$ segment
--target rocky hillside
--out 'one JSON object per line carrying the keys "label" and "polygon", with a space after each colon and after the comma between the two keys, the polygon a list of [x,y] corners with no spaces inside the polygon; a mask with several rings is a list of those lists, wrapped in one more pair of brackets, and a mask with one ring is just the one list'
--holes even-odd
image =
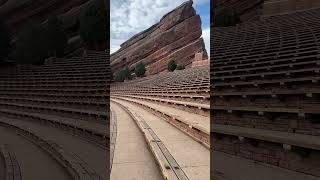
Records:
{"label": "rocky hillside", "polygon": [[[161,18],[160,22],[137,34],[122,44],[119,50],[111,55],[111,65],[113,70],[117,71],[127,66],[131,69],[136,64],[140,62],[146,65],[146,74],[156,74],[165,70],[166,70],[168,61],[175,59],[179,65],[180,64],[187,66],[191,64],[194,58],[195,53],[205,51],[204,41],[201,37],[202,33],[200,16],[196,14],[196,10],[192,7],[193,1],[189,1],[184,3]],[[207,57],[207,53],[205,52],[205,57]]]}
{"label": "rocky hillside", "polygon": [[260,17],[262,10],[264,0],[216,0],[212,5],[213,11],[216,14],[220,12],[221,10],[226,8],[231,9],[240,16],[240,18],[242,22],[246,21],[255,20]]}
{"label": "rocky hillside", "polygon": [[0,0],[0,16],[4,18],[7,22],[11,30],[9,30],[15,34],[22,28],[24,24],[30,21],[37,23],[41,23],[48,19],[49,16],[56,15],[62,17],[61,19],[63,20],[66,27],[70,32],[75,31],[72,29],[77,29],[77,18],[80,12],[80,8],[86,4],[90,0],[67,0],[69,1],[61,0]]}

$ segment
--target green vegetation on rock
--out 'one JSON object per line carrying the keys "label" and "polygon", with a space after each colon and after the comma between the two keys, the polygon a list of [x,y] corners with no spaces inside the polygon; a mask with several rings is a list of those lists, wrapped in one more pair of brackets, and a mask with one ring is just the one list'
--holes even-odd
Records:
{"label": "green vegetation on rock", "polygon": [[114,79],[116,80],[114,81],[123,82],[125,80],[130,80],[132,78],[131,75],[130,71],[128,67],[125,68],[116,73]]}
{"label": "green vegetation on rock", "polygon": [[146,72],[145,67],[143,63],[140,63],[136,65],[134,71],[136,75],[136,76],[141,77],[145,75],[145,70]]}
{"label": "green vegetation on rock", "polygon": [[176,69],[177,65],[175,60],[170,60],[168,63],[168,69],[171,73],[172,72]]}

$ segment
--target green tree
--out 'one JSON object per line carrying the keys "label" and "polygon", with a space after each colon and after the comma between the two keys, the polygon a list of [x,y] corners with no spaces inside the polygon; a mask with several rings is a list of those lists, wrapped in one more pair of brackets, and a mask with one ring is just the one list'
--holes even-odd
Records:
{"label": "green tree", "polygon": [[47,48],[47,54],[49,55],[58,56],[60,57],[64,55],[66,48],[68,44],[68,39],[65,31],[64,30],[62,22],[59,20],[57,16],[53,16],[48,19],[47,26],[45,32],[45,37]]}
{"label": "green tree", "polygon": [[4,58],[8,57],[11,48],[10,43],[10,35],[8,30],[6,24],[3,19],[0,18],[0,62],[3,61]]}
{"label": "green tree", "polygon": [[172,72],[176,69],[177,65],[175,60],[170,60],[168,64],[168,69],[171,73]]}
{"label": "green tree", "polygon": [[120,71],[119,71],[116,73],[115,73],[114,77],[115,81],[122,82],[125,80],[125,77],[122,70]]}
{"label": "green tree", "polygon": [[90,48],[99,49],[99,46],[106,43],[109,36],[108,33],[109,31],[107,25],[107,14],[105,6],[104,0],[93,0],[88,6],[83,9],[82,9],[80,17],[80,35],[83,41],[86,45],[86,46]]}
{"label": "green tree", "polygon": [[44,60],[47,55],[47,50],[46,46],[43,45],[46,44],[44,37],[44,28],[39,25],[38,25],[31,23],[27,23],[29,24],[25,25],[21,32],[20,32],[18,36],[18,40],[16,46],[16,51],[15,53],[17,62],[21,63],[32,64],[41,64],[45,61]]}
{"label": "green tree", "polygon": [[136,65],[134,70],[135,74],[139,77],[141,77],[145,75],[145,70],[146,72],[145,67],[143,63],[140,63]]}
{"label": "green tree", "polygon": [[115,74],[115,81],[122,82],[127,79],[130,80],[132,78],[131,75],[130,71],[128,67],[125,68],[121,70]]}
{"label": "green tree", "polygon": [[128,67],[126,67],[123,71],[125,78],[126,79],[130,80],[131,78],[132,80],[131,73]]}

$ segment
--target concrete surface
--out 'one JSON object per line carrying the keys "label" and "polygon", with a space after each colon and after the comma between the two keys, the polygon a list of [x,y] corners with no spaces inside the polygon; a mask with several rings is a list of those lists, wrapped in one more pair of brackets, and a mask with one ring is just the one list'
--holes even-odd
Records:
{"label": "concrete surface", "polygon": [[44,151],[37,146],[25,139],[21,136],[15,134],[15,132],[0,126],[0,130],[1,134],[0,139],[1,144],[7,144],[13,149],[20,166],[23,179],[26,180],[36,180],[40,179],[53,180],[70,180],[71,178],[65,169],[56,161]]}
{"label": "concrete surface", "polygon": [[114,111],[117,118],[117,135],[113,162],[111,174],[111,180],[163,180],[163,178],[159,168],[155,160],[146,143],[142,133],[136,125],[133,119],[122,109],[117,104],[111,103],[112,108]]}
{"label": "concrete surface", "polygon": [[[79,137],[69,134],[62,130],[33,122],[16,119],[11,118],[7,118],[1,117],[0,121],[7,122],[31,131],[36,133],[38,136],[43,137],[46,141],[50,141],[55,143],[63,147],[66,151],[71,152],[77,155],[84,161],[88,164],[89,167],[96,171],[99,175],[105,179],[110,175],[107,172],[107,164],[106,160],[108,155],[107,151],[99,147],[94,145]],[[33,157],[33,161],[38,158]],[[18,161],[20,159],[17,157]],[[52,173],[47,173],[48,175]],[[47,168],[50,170],[50,168],[46,167]],[[38,163],[41,164],[43,163]]]}
{"label": "concrete surface", "polygon": [[[122,100],[114,99],[113,100],[127,107],[137,119],[143,120],[150,126],[160,139],[166,147],[183,170],[189,178],[191,180],[210,180],[210,151],[202,145],[194,140],[186,134],[181,131],[164,120],[141,108],[131,103]],[[179,115],[186,116],[181,114],[176,114]],[[164,109],[166,107],[161,107]],[[184,113],[183,111],[179,113]]]}
{"label": "concrete surface", "polygon": [[261,163],[257,163],[251,160],[246,159],[239,157],[234,156],[221,152],[213,151],[213,156],[212,161],[213,159],[213,164],[212,168],[222,176],[229,180],[318,180],[320,179],[312,176],[297,172]]}

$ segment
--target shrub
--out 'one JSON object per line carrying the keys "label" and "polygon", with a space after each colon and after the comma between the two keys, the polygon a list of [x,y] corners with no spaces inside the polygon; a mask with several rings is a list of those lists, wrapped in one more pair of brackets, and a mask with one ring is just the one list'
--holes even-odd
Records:
{"label": "shrub", "polygon": [[183,65],[177,65],[176,70],[181,70],[185,69],[185,66]]}
{"label": "shrub", "polygon": [[134,71],[136,75],[136,76],[141,77],[145,75],[145,67],[143,63],[140,63],[136,65]]}
{"label": "shrub", "polygon": [[123,73],[124,72],[120,71],[116,73],[114,77],[115,81],[122,82],[123,82],[125,78]]}
{"label": "shrub", "polygon": [[125,78],[126,79],[130,80],[132,77],[131,78],[131,73],[128,67],[126,67],[123,71]]}
{"label": "shrub", "polygon": [[177,65],[175,60],[170,60],[168,64],[168,69],[171,73],[172,72],[176,69]]}
{"label": "shrub", "polygon": [[115,81],[122,82],[127,79],[131,79],[131,75],[130,71],[126,66],[126,68],[121,70],[115,74]]}

